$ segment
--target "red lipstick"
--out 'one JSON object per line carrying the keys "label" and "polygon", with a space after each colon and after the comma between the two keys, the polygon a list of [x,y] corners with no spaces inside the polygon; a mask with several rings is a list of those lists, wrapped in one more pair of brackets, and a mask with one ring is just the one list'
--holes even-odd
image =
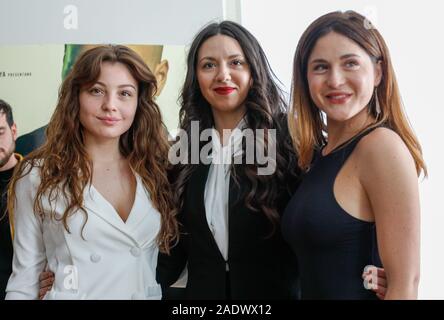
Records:
{"label": "red lipstick", "polygon": [[221,95],[228,95],[232,93],[234,90],[235,92],[235,88],[231,87],[219,87],[214,89],[215,92]]}

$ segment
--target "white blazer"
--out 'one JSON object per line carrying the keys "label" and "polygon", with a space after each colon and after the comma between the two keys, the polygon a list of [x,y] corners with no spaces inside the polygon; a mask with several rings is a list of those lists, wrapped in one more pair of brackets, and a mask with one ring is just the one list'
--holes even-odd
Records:
{"label": "white blazer", "polygon": [[[31,172],[17,182],[16,187],[17,200],[14,215],[15,234],[13,244],[14,248],[13,269],[6,290],[6,299],[38,299],[39,275],[46,267],[56,274],[53,288],[46,294],[45,299],[161,299],[161,288],[156,281],[156,269],[158,253],[156,238],[160,229],[160,214],[152,205],[148,191],[144,187],[140,177],[136,175],[137,184],[135,201],[127,221],[123,221],[113,207],[91,184],[84,189],[84,204],[87,214],[87,219],[84,229],[85,215],[79,210],[68,219],[69,233],[61,222],[46,215],[43,219],[35,215],[33,208],[34,200],[40,180],[39,169],[33,168]],[[57,218],[61,218],[67,203],[60,196],[50,202],[46,196],[43,202],[43,208],[55,208]]]}

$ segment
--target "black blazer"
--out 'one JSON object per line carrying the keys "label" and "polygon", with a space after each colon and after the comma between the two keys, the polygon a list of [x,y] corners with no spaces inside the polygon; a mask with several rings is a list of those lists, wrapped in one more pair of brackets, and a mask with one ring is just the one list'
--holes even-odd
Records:
{"label": "black blazer", "polygon": [[45,131],[47,126],[43,126],[29,133],[19,137],[16,142],[16,152],[24,156],[25,156],[42,145],[46,140],[46,136]]}
{"label": "black blazer", "polygon": [[[231,177],[229,195],[229,247],[228,255],[230,295],[232,299],[293,299],[298,298],[299,290],[297,282],[298,274],[296,259],[290,248],[282,237],[279,225],[276,231],[271,237],[267,238],[271,230],[271,224],[262,212],[254,212],[248,209],[244,203],[245,192],[249,190],[247,179],[239,176],[240,182],[238,186]],[[185,295],[189,299],[226,299],[226,262],[221,254],[207,223],[204,202],[204,191],[209,169],[209,165],[200,164],[192,174],[186,188],[184,205],[179,217],[186,235],[182,236],[178,246],[174,247],[170,256],[160,254],[158,259],[157,280],[164,288],[175,282],[188,261],[188,281]],[[283,191],[282,196],[276,205],[282,212],[290,198],[290,193]]]}

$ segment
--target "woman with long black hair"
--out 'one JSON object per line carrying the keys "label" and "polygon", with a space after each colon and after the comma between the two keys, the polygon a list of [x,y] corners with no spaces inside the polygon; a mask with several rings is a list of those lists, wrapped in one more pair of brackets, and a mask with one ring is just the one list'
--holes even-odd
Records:
{"label": "woman with long black hair", "polygon": [[[188,164],[180,164],[176,166],[174,187],[180,212],[179,219],[183,225],[183,234],[179,245],[172,250],[172,256],[164,256],[159,259],[158,280],[165,285],[174,283],[188,261],[188,281],[186,291],[187,299],[283,299],[297,296],[297,269],[294,257],[281,235],[279,224],[281,212],[298,182],[297,166],[286,124],[286,103],[263,51],[255,37],[243,27],[233,22],[226,21],[208,25],[194,38],[188,54],[186,79],[181,95],[180,127],[189,138],[186,147]],[[198,125],[199,135],[209,129],[213,129],[207,141],[193,141],[192,125]],[[191,163],[193,152],[203,153],[209,139],[211,147],[208,162],[200,157],[198,163]],[[259,161],[257,150],[262,148],[270,161],[266,164]],[[260,172],[267,166],[274,169],[264,175]],[[197,142],[200,147],[193,150],[192,144]]]}

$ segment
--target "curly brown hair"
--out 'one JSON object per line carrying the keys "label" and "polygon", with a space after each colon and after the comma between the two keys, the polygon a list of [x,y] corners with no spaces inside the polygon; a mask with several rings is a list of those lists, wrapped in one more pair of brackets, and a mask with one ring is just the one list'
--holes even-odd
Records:
{"label": "curly brown hair", "polygon": [[[128,161],[131,167],[141,178],[145,187],[149,191],[151,200],[161,216],[161,228],[157,239],[160,251],[169,253],[170,245],[178,239],[178,226],[171,188],[167,174],[169,167],[168,156],[169,144],[167,131],[163,123],[160,110],[153,98],[157,89],[155,77],[139,55],[127,47],[118,45],[98,46],[85,52],[80,56],[60,88],[57,105],[46,130],[47,139],[44,145],[28,155],[16,168],[11,183],[8,200],[9,213],[13,213],[16,199],[15,188],[17,181],[37,166],[40,170],[41,180],[34,201],[34,212],[42,217],[44,213],[42,199],[47,196],[52,199],[61,195],[68,199],[68,204],[61,219],[65,228],[70,233],[67,221],[68,217],[80,209],[86,216],[85,225],[88,218],[84,205],[83,192],[86,186],[92,182],[92,163],[85,149],[83,141],[82,126],[79,120],[79,94],[82,87],[93,84],[100,76],[101,66],[104,62],[121,63],[125,65],[138,84],[138,103],[135,117],[130,129],[120,137],[119,146],[120,152]],[[50,217],[55,218],[55,212],[50,212]]]}

